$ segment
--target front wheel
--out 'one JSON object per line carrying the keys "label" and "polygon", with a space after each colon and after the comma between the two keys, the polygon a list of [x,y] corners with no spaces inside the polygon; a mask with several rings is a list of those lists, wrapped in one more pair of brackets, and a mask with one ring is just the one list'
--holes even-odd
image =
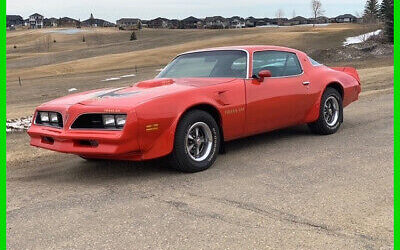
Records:
{"label": "front wheel", "polygon": [[172,167],[180,171],[187,172],[196,172],[206,170],[215,162],[220,144],[220,133],[218,125],[213,117],[207,112],[200,110],[193,110],[183,116],[177,127],[175,135],[174,148],[172,153],[170,156],[170,163]]}
{"label": "front wheel", "polygon": [[317,134],[326,135],[336,133],[340,127],[343,120],[343,109],[342,98],[338,91],[335,89],[328,87],[324,93],[321,100],[319,116],[318,120],[312,123],[308,124],[312,132]]}

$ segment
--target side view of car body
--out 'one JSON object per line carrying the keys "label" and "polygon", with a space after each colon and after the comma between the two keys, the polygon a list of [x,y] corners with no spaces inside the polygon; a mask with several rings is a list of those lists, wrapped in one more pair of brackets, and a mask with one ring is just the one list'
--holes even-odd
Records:
{"label": "side view of car body", "polygon": [[190,172],[200,171],[208,168],[213,164],[224,142],[256,134],[301,124],[308,124],[313,132],[320,134],[333,134],[338,130],[343,120],[343,108],[358,99],[361,89],[360,80],[356,70],[350,67],[332,68],[319,64],[304,53],[294,49],[272,46],[236,46],[209,49],[187,52],[179,55],[167,65],[155,79],[140,82],[125,88],[93,90],[56,99],[37,107],[32,125],[28,132],[31,138],[31,145],[60,152],[75,154],[87,159],[113,159],[138,161],[167,156],[171,159],[171,165],[180,170]]}

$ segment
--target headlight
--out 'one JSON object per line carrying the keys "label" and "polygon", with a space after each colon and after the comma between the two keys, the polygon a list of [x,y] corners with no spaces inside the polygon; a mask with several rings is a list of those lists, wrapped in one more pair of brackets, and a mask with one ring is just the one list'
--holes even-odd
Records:
{"label": "headlight", "polygon": [[126,115],[116,115],[115,118],[116,123],[117,127],[123,127],[125,125],[126,121]]}
{"label": "headlight", "polygon": [[49,126],[60,127],[60,128],[63,127],[62,115],[60,113],[54,112],[42,111],[38,111],[38,112],[35,119],[35,123],[38,124]]}
{"label": "headlight", "polygon": [[103,125],[106,127],[115,127],[115,116],[113,115],[103,115]]}
{"label": "headlight", "polygon": [[111,115],[107,114],[102,116],[103,122],[104,127],[109,128],[123,128],[126,122],[126,115],[120,115],[122,114],[116,115]]}
{"label": "headlight", "polygon": [[53,123],[58,123],[58,117],[57,113],[54,113],[53,112],[49,113],[50,115],[50,122]]}
{"label": "headlight", "polygon": [[47,112],[39,112],[40,120],[42,122],[49,122],[49,113]]}

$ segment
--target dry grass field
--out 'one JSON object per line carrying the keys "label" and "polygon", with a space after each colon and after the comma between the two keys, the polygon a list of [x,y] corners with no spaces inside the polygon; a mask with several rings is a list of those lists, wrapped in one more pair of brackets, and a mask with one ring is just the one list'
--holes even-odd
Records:
{"label": "dry grass field", "polygon": [[7,33],[7,119],[31,116],[36,106],[57,97],[69,94],[72,87],[80,91],[99,88],[124,86],[153,76],[179,52],[207,47],[250,44],[281,45],[303,50],[327,66],[355,66],[361,76],[363,91],[359,100],[345,109],[344,122],[337,134],[328,136],[313,136],[305,125],[258,135],[226,143],[226,154],[221,154],[212,168],[206,171],[188,175],[169,170],[162,159],[141,163],[105,161],[88,162],[74,155],[63,154],[30,146],[28,133],[7,133],[7,249],[123,249],[131,245],[138,249],[352,249],[393,249],[393,48],[382,44],[370,49],[342,46],[344,39],[379,29],[355,24],[339,25],[334,24],[321,27],[255,28],[231,30],[165,30],[145,29],[137,33],[138,40],[130,41],[131,32],[108,28],[73,30],[52,29],[11,31]]}
{"label": "dry grass field", "polygon": [[[7,33],[7,118],[17,118],[31,114],[35,106],[45,101],[67,94],[69,88],[76,88],[80,91],[110,86],[121,86],[152,77],[157,74],[156,70],[162,67],[167,63],[177,54],[188,50],[229,45],[260,44],[277,45],[297,48],[311,54],[325,64],[334,66],[341,65],[351,65],[359,69],[364,85],[367,89],[389,88],[393,81],[393,64],[392,57],[377,57],[330,62],[330,58],[318,58],[319,51],[340,47],[346,37],[358,35],[378,29],[355,24],[349,24],[341,25],[337,24],[313,28],[306,26],[279,28],[259,28],[220,30],[187,30],[145,29],[136,32],[138,40],[130,41],[130,31],[121,31],[114,28],[99,28],[75,30],[61,29],[23,30],[12,31]],[[137,76],[123,78],[113,81],[104,81],[105,79],[133,74]],[[20,85],[18,78],[22,80]]]}

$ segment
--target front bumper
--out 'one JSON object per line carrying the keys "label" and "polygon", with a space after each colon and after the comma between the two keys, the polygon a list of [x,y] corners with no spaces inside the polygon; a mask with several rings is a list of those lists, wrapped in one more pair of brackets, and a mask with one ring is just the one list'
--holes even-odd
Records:
{"label": "front bumper", "polygon": [[48,127],[34,125],[27,131],[31,138],[30,145],[39,147],[59,152],[83,155],[117,155],[137,151],[139,151],[139,146],[136,140],[124,140],[122,131],[90,131],[86,130],[78,131],[65,131]]}
{"label": "front bumper", "polygon": [[[91,158],[129,159],[136,160],[140,160],[140,148],[138,140],[137,127],[137,121],[133,111],[125,110],[123,111],[128,114],[129,118],[122,130],[77,129],[71,129],[71,123],[83,112],[72,112],[68,113],[64,110],[60,110],[56,108],[51,109],[62,113],[64,118],[68,118],[64,123],[64,127],[60,128],[45,126],[37,124],[32,124],[28,131],[29,136],[31,137],[30,144],[34,146],[54,151],[79,155]],[[97,107],[88,107],[84,112],[98,112],[103,110]]]}

